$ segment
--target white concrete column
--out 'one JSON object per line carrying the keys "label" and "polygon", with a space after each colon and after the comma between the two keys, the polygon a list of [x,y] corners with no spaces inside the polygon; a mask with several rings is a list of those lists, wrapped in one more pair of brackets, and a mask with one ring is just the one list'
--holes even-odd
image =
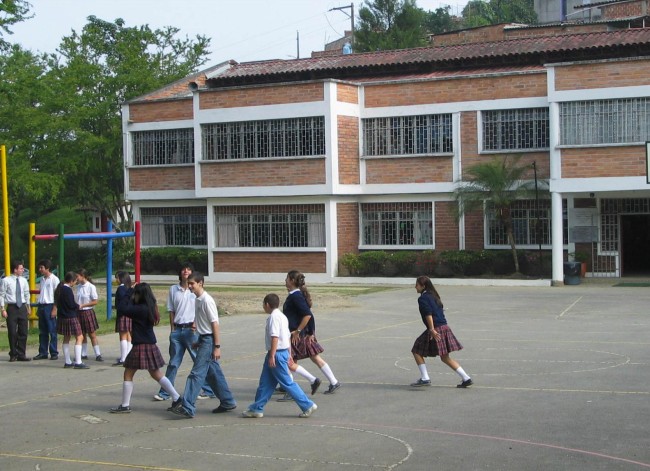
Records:
{"label": "white concrete column", "polygon": [[562,194],[557,192],[551,192],[552,214],[551,228],[552,246],[552,285],[561,287],[564,283],[563,274],[563,224],[562,201]]}

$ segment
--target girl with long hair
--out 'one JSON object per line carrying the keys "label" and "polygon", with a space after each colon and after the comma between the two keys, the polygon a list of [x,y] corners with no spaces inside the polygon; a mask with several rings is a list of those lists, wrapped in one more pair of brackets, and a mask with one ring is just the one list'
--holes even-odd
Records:
{"label": "girl with long hair", "polygon": [[[117,314],[116,321],[115,332],[119,333],[120,349],[120,356],[112,366],[122,366],[127,355],[132,347],[131,338],[132,320],[127,316]],[[127,296],[132,286],[132,281],[128,272],[124,271],[118,271],[115,276],[119,284],[115,294],[115,306],[117,307],[125,296]]]}
{"label": "girl with long hair", "polygon": [[[77,279],[77,273],[70,271],[65,274],[63,282],[58,285],[54,293],[54,298],[57,309],[57,333],[63,336],[63,340],[62,347],[65,360],[64,368],[85,369],[89,369],[82,361],[82,347],[83,335],[81,326],[78,318],[79,306],[75,300],[73,289]],[[73,365],[70,354],[70,338],[75,337],[74,354],[75,360]]]}

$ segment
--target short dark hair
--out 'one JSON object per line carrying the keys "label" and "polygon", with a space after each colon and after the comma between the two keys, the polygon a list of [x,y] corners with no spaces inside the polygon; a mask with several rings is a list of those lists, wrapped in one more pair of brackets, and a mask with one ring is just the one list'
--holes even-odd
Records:
{"label": "short dark hair", "polygon": [[11,263],[11,270],[13,271],[17,269],[19,267],[17,266],[23,265],[24,267],[24,262],[21,260],[12,260]]}
{"label": "short dark hair", "polygon": [[184,261],[186,262],[182,262],[178,270],[179,281],[182,281],[182,271],[186,269],[190,269],[193,273],[195,271],[194,267],[192,263],[188,261]]}
{"label": "short dark hair", "polygon": [[37,267],[43,266],[45,269],[50,270],[51,268],[51,261],[48,259],[43,259],[38,262]]}
{"label": "short dark hair", "polygon": [[263,301],[264,304],[268,304],[272,309],[277,309],[279,306],[279,297],[276,293],[271,293],[266,295]]}
{"label": "short dark hair", "polygon": [[191,275],[188,278],[188,280],[192,280],[198,283],[204,283],[204,277],[202,273],[195,271],[193,271]]}

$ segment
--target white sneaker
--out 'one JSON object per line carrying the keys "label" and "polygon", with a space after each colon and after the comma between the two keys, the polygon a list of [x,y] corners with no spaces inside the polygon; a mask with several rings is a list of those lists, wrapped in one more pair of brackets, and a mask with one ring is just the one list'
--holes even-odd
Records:
{"label": "white sneaker", "polygon": [[307,418],[311,416],[313,412],[315,412],[317,409],[318,408],[316,404],[314,403],[310,408],[300,414],[299,415],[300,418]]}
{"label": "white sneaker", "polygon": [[153,397],[153,400],[156,401],[164,401],[168,399],[168,398],[160,396],[159,394],[155,394]]}
{"label": "white sneaker", "polygon": [[243,412],[242,413],[242,417],[249,418],[261,418],[263,417],[263,413],[261,412],[252,411],[248,409]]}

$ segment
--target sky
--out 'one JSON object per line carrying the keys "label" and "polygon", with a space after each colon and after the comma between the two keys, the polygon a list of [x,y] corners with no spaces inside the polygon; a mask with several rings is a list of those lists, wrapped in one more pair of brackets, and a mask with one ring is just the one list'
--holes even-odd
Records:
{"label": "sky", "polygon": [[[326,43],[341,38],[345,30],[350,28],[349,8],[339,11],[330,9],[354,4],[356,18],[363,2],[347,0],[29,0],[34,17],[10,27],[14,34],[4,38],[8,41],[22,44],[24,48],[42,52],[55,52],[63,37],[69,35],[73,29],[80,33],[88,16],[93,15],[103,20],[112,22],[119,17],[125,20],[126,26],[139,26],[147,24],[153,29],[172,26],[180,29],[180,38],[204,35],[211,39],[210,54],[207,67],[228,60],[243,62],[271,59],[288,59],[309,57],[312,51],[323,50]],[[426,10],[434,10],[445,5],[450,5],[452,14],[459,14],[468,0],[417,0],[417,5]]]}

